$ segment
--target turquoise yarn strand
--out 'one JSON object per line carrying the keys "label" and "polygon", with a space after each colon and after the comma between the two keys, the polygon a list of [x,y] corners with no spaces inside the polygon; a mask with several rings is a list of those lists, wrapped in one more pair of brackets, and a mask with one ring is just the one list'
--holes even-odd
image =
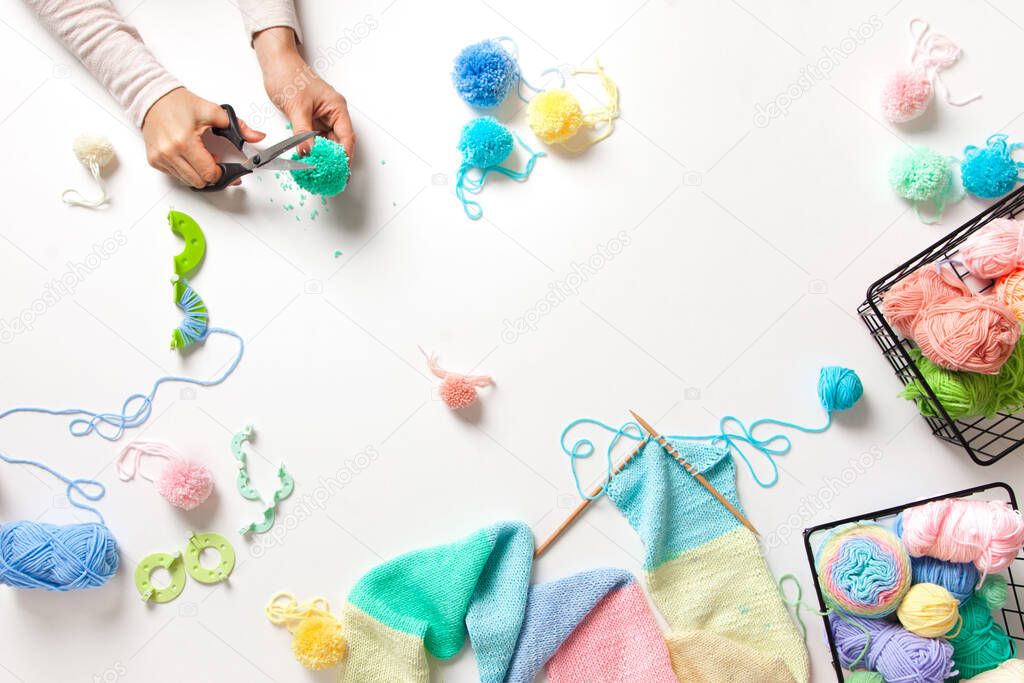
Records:
{"label": "turquoise yarn strand", "polygon": [[481,192],[484,187],[487,175],[493,172],[498,173],[519,182],[525,181],[532,172],[536,161],[539,157],[547,156],[545,152],[535,152],[516,135],[514,135],[515,140],[531,155],[521,172],[501,166],[494,166],[479,168],[480,172],[479,178],[471,178],[468,172],[477,167],[465,163],[459,168],[456,178],[456,194],[462,205],[467,216],[472,220],[478,220],[483,214],[481,205],[477,202],[466,197],[465,192],[476,194]]}
{"label": "turquoise yarn strand", "polygon": [[[107,441],[118,441],[127,429],[139,427],[148,420],[152,412],[152,404],[159,387],[166,383],[181,383],[204,387],[216,386],[226,380],[236,369],[244,353],[244,341],[238,333],[224,328],[209,328],[203,338],[205,339],[214,334],[221,334],[233,337],[239,342],[238,352],[224,371],[213,379],[207,380],[184,376],[170,375],[157,378],[148,394],[134,393],[127,398],[122,405],[120,412],[96,412],[81,408],[53,409],[21,406],[8,409],[0,413],[0,420],[18,413],[31,413],[61,416],[80,416],[70,421],[68,428],[72,436],[85,436],[93,432]],[[103,426],[111,426],[113,430],[104,431]]]}

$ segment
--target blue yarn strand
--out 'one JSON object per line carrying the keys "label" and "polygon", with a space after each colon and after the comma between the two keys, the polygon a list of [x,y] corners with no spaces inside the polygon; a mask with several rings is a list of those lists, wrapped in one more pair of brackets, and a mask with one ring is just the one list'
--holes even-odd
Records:
{"label": "blue yarn strand", "polygon": [[184,282],[184,287],[181,296],[175,304],[185,313],[185,317],[177,329],[182,338],[183,345],[187,347],[205,339],[208,332],[209,313],[203,309],[205,305],[201,298],[191,287],[188,283]]}
{"label": "blue yarn strand", "polygon": [[[531,155],[521,172],[498,165],[481,168],[464,163],[458,170],[456,178],[456,194],[462,205],[467,216],[472,220],[478,220],[483,214],[481,205],[477,202],[466,197],[466,193],[478,194],[484,187],[487,175],[491,173],[498,173],[519,182],[525,181],[530,175],[538,158],[546,156],[545,152],[535,152],[517,135],[513,135],[519,144]],[[469,172],[474,169],[479,170],[479,178],[470,177]]]}
{"label": "blue yarn strand", "polygon": [[[216,386],[226,380],[236,369],[244,353],[244,341],[238,333],[224,328],[209,328],[201,338],[205,339],[214,334],[224,334],[235,338],[239,344],[238,352],[224,371],[212,379],[207,380],[184,376],[170,375],[157,378],[148,394],[134,393],[127,398],[122,405],[120,412],[96,412],[81,408],[54,409],[21,406],[8,409],[0,413],[0,420],[17,413],[33,413],[60,416],[80,416],[70,421],[68,428],[71,435],[78,437],[87,435],[94,432],[106,441],[118,441],[126,430],[138,427],[145,423],[151,415],[153,400],[160,386],[165,383],[181,383],[204,387]],[[104,431],[103,426],[113,427],[112,431]]]}
{"label": "blue yarn strand", "polygon": [[[68,501],[72,506],[88,511],[96,515],[102,525],[105,521],[98,509],[87,504],[75,500],[71,494],[74,493],[89,501],[95,502],[101,500],[106,492],[105,486],[97,480],[82,478],[71,479],[41,462],[37,460],[13,458],[0,452],[0,459],[10,464],[19,465],[28,465],[43,470],[66,484],[65,494]],[[95,487],[95,492],[91,493],[83,487]]]}

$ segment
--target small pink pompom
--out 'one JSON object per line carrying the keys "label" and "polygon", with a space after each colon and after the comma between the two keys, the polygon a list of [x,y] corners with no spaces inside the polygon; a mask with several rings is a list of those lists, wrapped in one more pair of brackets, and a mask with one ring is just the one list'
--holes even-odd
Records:
{"label": "small pink pompom", "polygon": [[485,375],[465,375],[445,370],[438,365],[435,354],[427,354],[421,347],[421,351],[427,359],[429,368],[434,375],[442,380],[439,389],[439,395],[449,408],[456,410],[468,407],[473,404],[477,397],[477,388],[493,384],[492,378]]}
{"label": "small pink pompom", "polygon": [[[208,468],[201,464],[187,460],[166,444],[150,442],[131,442],[123,448],[116,461],[116,468],[121,481],[131,481],[137,474],[143,478],[154,483],[158,493],[174,506],[187,511],[195,508],[208,499],[214,486],[213,478]],[[165,459],[166,463],[155,480],[143,473],[140,468],[141,460],[144,455]]]}
{"label": "small pink pompom", "polygon": [[213,479],[211,474],[205,466],[201,464],[182,459],[171,459],[164,468],[156,480],[155,484],[158,492],[173,505],[186,511],[194,509],[207,500],[213,490]]}
{"label": "small pink pompom", "polygon": [[916,118],[925,112],[933,96],[933,88],[932,83],[926,72],[920,69],[903,69],[893,74],[886,82],[882,90],[881,99],[882,110],[886,119],[894,123],[903,123]]}

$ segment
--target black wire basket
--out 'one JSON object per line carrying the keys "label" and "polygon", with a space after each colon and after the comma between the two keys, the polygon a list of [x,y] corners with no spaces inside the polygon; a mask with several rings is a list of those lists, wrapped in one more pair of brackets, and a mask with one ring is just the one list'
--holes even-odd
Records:
{"label": "black wire basket", "polygon": [[[984,485],[912,502],[902,505],[818,525],[805,529],[803,533],[805,550],[813,579],[813,583],[820,611],[825,612],[826,608],[815,566],[815,550],[826,533],[837,527],[851,522],[872,521],[884,523],[893,521],[897,515],[906,509],[937,500],[952,498],[972,498],[982,500],[1007,500],[1014,509],[1018,509],[1015,493],[1006,483],[995,482]],[[1005,571],[1008,582],[1009,592],[1006,604],[1001,610],[1002,619],[1008,635],[1019,643],[1024,643],[1024,584],[1017,583],[1013,570],[1017,569],[1018,576],[1024,576],[1024,553],[1019,555]],[[833,668],[839,681],[845,681],[844,671],[840,663],[835,641],[827,617],[823,617],[825,633],[830,650]]]}
{"label": "black wire basket", "polygon": [[[930,404],[932,416],[923,416],[935,435],[966,450],[973,461],[980,465],[990,465],[1024,444],[1024,415],[1001,412],[991,418],[971,417],[952,420],[912,359],[910,354],[913,344],[896,333],[882,314],[880,308],[883,295],[897,283],[923,265],[953,258],[967,237],[996,218],[1014,217],[1024,209],[1024,187],[1021,187],[871,285],[868,289],[866,299],[858,308],[858,312],[888,362],[904,385],[917,381],[926,393],[922,398]],[[967,272],[957,261],[951,264],[962,280]]]}

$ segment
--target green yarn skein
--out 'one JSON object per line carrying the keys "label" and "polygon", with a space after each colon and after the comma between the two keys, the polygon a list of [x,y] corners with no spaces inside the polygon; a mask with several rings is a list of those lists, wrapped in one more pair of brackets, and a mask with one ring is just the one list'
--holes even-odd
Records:
{"label": "green yarn skein", "polygon": [[844,678],[844,683],[886,683],[882,675],[876,672],[866,671],[854,671],[846,674]]}
{"label": "green yarn skein", "polygon": [[1001,626],[997,625],[992,616],[992,610],[1002,608],[1008,596],[1007,579],[996,574],[988,577],[980,588],[959,607],[962,623],[959,633],[948,640],[954,648],[953,659],[961,677],[967,679],[971,678],[982,672],[997,668],[1003,662],[1014,657],[1016,653],[1015,643]]}
{"label": "green yarn skein", "polygon": [[[982,416],[990,418],[1000,411],[1017,412],[1024,404],[1024,341],[1017,344],[1014,350],[997,375],[990,375],[961,371],[952,371],[938,366],[928,359],[917,348],[911,351],[911,357],[951,419],[956,420],[966,417]],[[915,379],[908,384],[900,394],[905,399],[915,401],[920,413],[927,417],[937,417],[936,412],[922,383]]]}
{"label": "green yarn skein", "polygon": [[[898,195],[912,202],[919,219],[926,223],[933,223],[940,219],[947,201],[955,202],[962,198],[963,192],[956,186],[951,165],[948,159],[930,148],[919,145],[915,145],[895,155],[889,167],[888,179],[891,186]],[[936,216],[932,217],[923,217],[919,209],[920,204],[930,201],[934,204]]]}

